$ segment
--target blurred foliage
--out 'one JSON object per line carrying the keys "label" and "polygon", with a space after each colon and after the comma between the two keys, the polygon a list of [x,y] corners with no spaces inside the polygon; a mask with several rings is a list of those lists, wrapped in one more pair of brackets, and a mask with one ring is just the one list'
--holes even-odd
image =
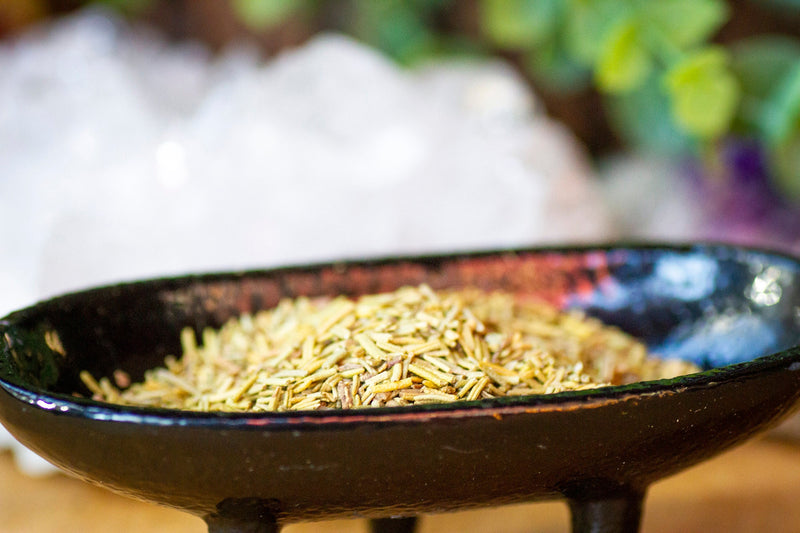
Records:
{"label": "blurred foliage", "polygon": [[97,3],[101,3],[125,14],[135,14],[143,11],[149,8],[154,4],[155,0],[97,0]]}
{"label": "blurred foliage", "polygon": [[256,0],[232,0],[232,6],[243,22],[251,28],[258,30],[279,24],[292,15],[308,8],[307,3],[300,0],[270,0],[266,1]]}
{"label": "blurred foliage", "polygon": [[780,190],[793,200],[800,200],[800,42],[784,36],[773,35],[753,38],[737,43],[731,49],[733,59],[732,69],[737,79],[741,80],[742,98],[734,130],[759,139],[766,149],[773,177]]}
{"label": "blurred foliage", "polygon": [[[270,32],[298,19],[313,30],[330,29],[346,32],[376,47],[404,65],[452,54],[500,54],[515,61],[537,85],[562,94],[594,90],[602,95],[609,124],[629,147],[671,154],[698,153],[730,135],[755,139],[764,147],[776,182],[786,194],[800,199],[800,43],[788,36],[763,36],[723,46],[711,42],[731,17],[732,4],[722,0],[232,0],[227,3],[237,18],[252,32]],[[130,13],[147,8],[155,0],[96,0]],[[776,10],[800,10],[800,0],[763,0]],[[453,12],[470,15],[454,21]]]}
{"label": "blurred foliage", "polygon": [[[515,0],[477,0],[479,31],[471,36],[462,31],[460,40],[452,39],[452,31],[444,31],[439,23],[445,11],[454,7],[456,0],[353,0],[341,3],[353,14],[345,30],[382,50],[405,65],[431,56],[457,52],[458,48],[447,44],[472,42],[472,51],[486,50],[517,54],[530,75],[542,83],[561,91],[580,91],[591,85],[616,103],[609,110],[620,109],[625,101],[635,101],[645,108],[649,105],[667,106],[668,113],[645,113],[648,119],[661,122],[641,127],[629,121],[640,121],[643,115],[626,113],[613,117],[613,122],[632,144],[657,148],[660,143],[648,130],[667,131],[687,139],[664,144],[663,148],[695,146],[720,138],[729,131],[740,102],[740,83],[730,68],[730,53],[707,42],[728,19],[728,7],[724,0]],[[266,30],[325,0],[294,2],[288,0],[233,0],[234,10],[250,26]]]}
{"label": "blurred foliage", "polygon": [[667,90],[670,97],[671,109],[677,123],[690,132],[705,138],[713,138],[727,131],[737,107],[739,96],[739,84],[728,67],[728,54],[720,48],[706,48],[683,58],[669,69],[665,78]]}

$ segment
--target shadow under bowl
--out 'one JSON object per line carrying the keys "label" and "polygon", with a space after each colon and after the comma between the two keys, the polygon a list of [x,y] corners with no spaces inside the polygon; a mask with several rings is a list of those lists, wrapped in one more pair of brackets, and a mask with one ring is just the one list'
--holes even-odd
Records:
{"label": "shadow under bowl", "polygon": [[[800,387],[800,261],[771,251],[703,244],[529,249],[362,261],[150,280],[104,287],[61,296],[11,314],[0,321],[0,420],[17,439],[55,464],[85,480],[129,496],[178,508],[206,519],[210,531],[275,531],[290,522],[360,516],[371,517],[376,530],[411,530],[418,514],[556,498],[569,500],[573,531],[637,532],[644,495],[649,484],[729,448],[777,423],[797,406]],[[280,413],[204,413],[110,405],[72,395],[77,391],[89,396],[78,376],[82,369],[101,377],[121,368],[136,379],[180,350],[179,333],[183,327],[218,327],[231,317],[275,306],[281,297],[376,293],[425,282],[435,289],[471,286],[543,299],[562,308],[579,308],[644,340],[658,355],[690,358],[706,370],[679,378],[575,392],[412,407]]]}

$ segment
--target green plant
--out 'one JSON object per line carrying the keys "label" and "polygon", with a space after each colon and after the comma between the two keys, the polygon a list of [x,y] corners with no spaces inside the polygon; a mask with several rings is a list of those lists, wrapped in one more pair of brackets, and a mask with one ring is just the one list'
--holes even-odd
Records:
{"label": "green plant", "polygon": [[[527,56],[533,75],[547,80],[552,77],[549,69],[561,67],[541,58],[542,54],[565,58],[586,70],[585,79],[614,101],[613,108],[618,109],[634,101],[660,107],[667,105],[670,111],[657,118],[673,121],[672,132],[698,140],[714,139],[726,133],[733,119],[740,95],[739,84],[731,72],[729,51],[709,44],[708,40],[728,18],[727,5],[721,0],[513,0],[482,0],[482,22],[486,37],[499,46],[521,48]],[[538,24],[530,25],[529,33],[538,35],[536,41],[525,41],[522,36],[527,33],[518,27],[527,20],[537,20]],[[641,129],[629,124],[620,124],[625,131],[642,137],[650,128]],[[636,117],[620,114],[615,120],[627,122]],[[639,142],[650,146],[660,143],[643,137]],[[657,117],[648,113],[650,121]]]}

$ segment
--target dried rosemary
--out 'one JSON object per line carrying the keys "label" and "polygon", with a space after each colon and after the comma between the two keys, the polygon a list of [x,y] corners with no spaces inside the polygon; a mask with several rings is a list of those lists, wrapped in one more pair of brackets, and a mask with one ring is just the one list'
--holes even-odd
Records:
{"label": "dried rosemary", "polygon": [[219,330],[205,329],[199,344],[192,329],[181,332],[182,357],[167,357],[164,366],[147,372],[142,383],[129,384],[129,378],[118,370],[113,377],[117,387],[107,378],[96,380],[86,371],[80,376],[96,399],[115,403],[205,411],[279,411],[394,406],[482,399],[508,395],[543,394],[676,376],[698,370],[688,362],[649,358],[644,345],[623,332],[577,312],[561,312],[543,303],[520,301],[503,292],[487,293],[472,289],[435,292],[425,285],[353,299],[283,299],[276,308],[232,319]]}

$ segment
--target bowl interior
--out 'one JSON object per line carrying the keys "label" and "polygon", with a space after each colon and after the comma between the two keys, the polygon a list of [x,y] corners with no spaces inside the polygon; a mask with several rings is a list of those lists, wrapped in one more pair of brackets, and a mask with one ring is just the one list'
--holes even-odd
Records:
{"label": "bowl interior", "polygon": [[274,306],[283,297],[341,294],[354,295],[392,290],[401,286],[426,283],[435,288],[469,286],[510,291],[524,298],[542,298],[562,308],[579,308],[644,340],[651,350],[661,356],[687,358],[706,368],[719,367],[787,349],[800,341],[798,261],[778,254],[723,246],[633,247],[500,252],[358,262],[154,280],[106,287],[60,297],[10,315],[3,322],[8,352],[0,360],[0,377],[13,383],[58,394],[87,393],[78,376],[85,369],[100,377],[121,368],[138,380],[146,369],[160,365],[167,354],[180,354],[179,330],[188,325],[199,331],[208,326],[217,327],[232,316]]}

